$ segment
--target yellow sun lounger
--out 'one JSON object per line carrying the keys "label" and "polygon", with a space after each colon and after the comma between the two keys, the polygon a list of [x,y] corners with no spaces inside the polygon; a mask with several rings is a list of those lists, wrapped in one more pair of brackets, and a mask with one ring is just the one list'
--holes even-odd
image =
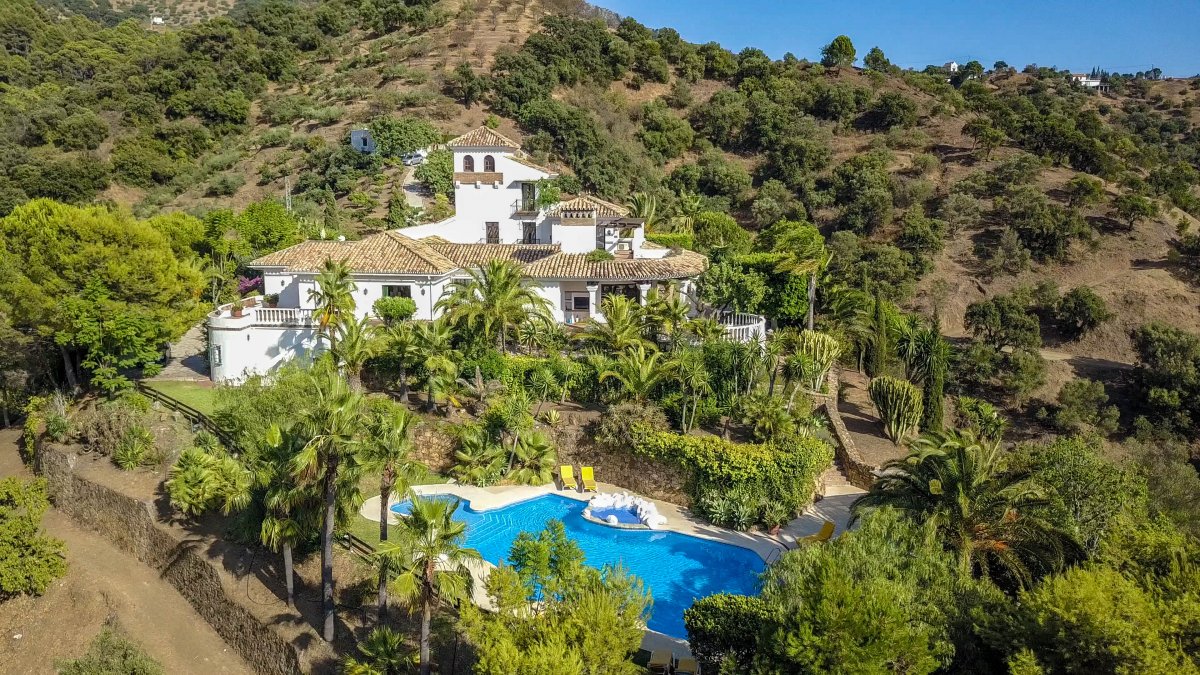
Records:
{"label": "yellow sun lounger", "polygon": [[673,656],[670,650],[654,650],[651,654],[647,667],[651,673],[667,673],[672,665]]}
{"label": "yellow sun lounger", "polygon": [[826,520],[818,533],[804,537],[799,540],[802,543],[821,543],[827,541],[832,538],[836,527],[834,522]]}
{"label": "yellow sun lounger", "polygon": [[596,483],[594,477],[594,469],[590,466],[581,466],[581,478],[584,487],[584,491],[597,491]]}
{"label": "yellow sun lounger", "polygon": [[690,657],[678,658],[673,672],[676,675],[700,675],[700,669],[699,665],[695,659]]}
{"label": "yellow sun lounger", "polygon": [[573,466],[569,465],[561,465],[559,471],[563,489],[578,489],[578,484],[574,476],[573,470]]}

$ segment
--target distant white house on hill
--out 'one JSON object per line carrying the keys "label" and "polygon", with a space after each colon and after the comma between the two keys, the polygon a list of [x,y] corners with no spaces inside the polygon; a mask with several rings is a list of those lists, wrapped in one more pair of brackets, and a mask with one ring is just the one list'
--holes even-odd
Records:
{"label": "distant white house on hill", "polygon": [[959,69],[959,65],[955,61],[951,61],[944,64],[943,68],[950,73],[957,73]]}
{"label": "distant white house on hill", "polygon": [[1100,78],[1089,74],[1079,73],[1071,73],[1070,78],[1073,83],[1078,84],[1086,88],[1104,90],[1106,87]]}
{"label": "distant white house on hill", "polygon": [[376,148],[376,143],[371,134],[370,129],[353,129],[350,133],[350,143],[353,148],[358,151],[365,154],[371,154],[375,152]]}
{"label": "distant white house on hill", "polygon": [[[210,374],[216,382],[238,381],[251,373],[268,373],[285,361],[321,349],[310,292],[316,288],[316,276],[326,259],[345,262],[355,283],[356,317],[373,318],[373,304],[382,297],[406,297],[416,302],[415,320],[433,320],[442,314],[438,304],[453,280],[467,278],[470,271],[496,260],[510,261],[520,268],[527,284],[548,302],[551,318],[566,325],[605,321],[602,302],[609,295],[621,295],[644,305],[654,292],[668,293],[673,286],[689,302],[693,315],[702,310],[694,293],[695,279],[707,269],[707,257],[692,251],[670,249],[645,240],[644,219],[631,215],[625,207],[585,194],[549,204],[540,198],[540,182],[556,175],[521,155],[518,144],[488,127],[480,127],[447,143],[453,154],[455,215],[438,222],[375,234],[356,241],[307,241],[253,260],[248,266],[262,272],[264,293],[277,297],[276,306],[263,307],[259,298],[249,307],[222,306],[208,317]],[[716,316],[732,341],[762,340],[766,335],[764,317],[726,311]]]}

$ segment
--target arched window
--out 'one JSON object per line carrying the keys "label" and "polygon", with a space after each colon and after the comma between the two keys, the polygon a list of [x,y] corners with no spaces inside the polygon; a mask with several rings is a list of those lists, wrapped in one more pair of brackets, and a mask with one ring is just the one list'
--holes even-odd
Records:
{"label": "arched window", "polygon": [[485,155],[483,160],[485,172],[495,172],[495,161],[492,155]]}
{"label": "arched window", "polygon": [[472,156],[466,155],[463,159],[463,172],[474,172],[474,160]]}

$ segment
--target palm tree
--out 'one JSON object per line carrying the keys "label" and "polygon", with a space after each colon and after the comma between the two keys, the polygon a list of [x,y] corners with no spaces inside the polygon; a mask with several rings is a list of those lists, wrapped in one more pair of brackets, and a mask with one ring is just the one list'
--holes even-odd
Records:
{"label": "palm tree", "polygon": [[661,295],[656,289],[650,292],[647,299],[646,314],[654,328],[656,340],[658,334],[667,336],[672,347],[676,344],[678,336],[688,319],[689,307],[676,285],[672,284],[667,293]]}
{"label": "palm tree", "polygon": [[437,304],[449,320],[462,324],[470,329],[479,331],[484,338],[490,339],[494,336],[501,351],[507,351],[508,330],[524,321],[528,316],[549,314],[550,302],[523,283],[520,265],[513,260],[492,260],[481,269],[468,271],[469,278],[454,280]]}
{"label": "palm tree", "polygon": [[[389,500],[393,491],[406,492],[417,467],[409,457],[414,447],[412,440],[412,431],[418,422],[416,417],[401,405],[389,403],[385,408],[375,410],[368,424],[368,433],[361,447],[360,458],[365,470],[378,470],[380,474],[380,542],[388,541]],[[381,622],[387,618],[387,588],[388,572],[385,559],[381,559],[378,593],[378,615]]]}
{"label": "palm tree", "polygon": [[398,372],[399,399],[403,403],[407,403],[409,399],[408,381],[407,376],[409,367],[421,354],[420,346],[414,326],[411,322],[405,321],[386,328],[386,348],[395,360],[395,366]]}
{"label": "palm tree", "polygon": [[644,219],[644,230],[648,233],[653,231],[654,226],[657,222],[656,214],[658,203],[657,198],[652,195],[642,192],[636,192],[631,196],[630,203],[630,216]]}
{"label": "palm tree", "polygon": [[389,559],[389,568],[397,571],[391,589],[401,600],[421,607],[420,660],[420,675],[429,675],[431,670],[430,655],[430,628],[433,611],[440,602],[469,599],[472,586],[472,578],[468,565],[482,558],[476,550],[463,547],[466,525],[452,517],[460,502],[422,498],[410,493],[411,514],[402,520],[396,540],[383,545],[376,554]]}
{"label": "palm tree", "polygon": [[680,194],[676,203],[675,214],[670,220],[672,232],[690,234],[694,231],[695,218],[703,211],[703,199],[697,194],[685,191]]}
{"label": "palm tree", "polygon": [[505,391],[506,386],[503,382],[496,380],[484,380],[480,367],[476,365],[473,379],[458,378],[457,383],[462,393],[471,400],[469,407],[471,414],[479,414],[488,399]]}
{"label": "palm tree", "polygon": [[935,529],[940,534],[947,548],[957,553],[963,570],[988,576],[1001,583],[1025,588],[1037,577],[1059,569],[1082,556],[1082,548],[1069,532],[1044,518],[1050,501],[1041,487],[1026,474],[1007,469],[996,441],[979,439],[972,431],[951,431],[927,434],[910,443],[910,455],[886,463],[870,492],[856,500],[851,506],[854,519],[879,506],[896,508]]}
{"label": "palm tree", "polygon": [[362,392],[362,369],[368,359],[378,353],[380,344],[376,339],[378,331],[366,317],[356,320],[350,315],[345,315],[333,329],[338,338],[332,349],[333,356],[342,367],[351,389],[356,392]]}
{"label": "palm tree", "polygon": [[616,379],[628,395],[637,403],[646,403],[653,388],[667,377],[669,370],[659,362],[661,355],[658,351],[647,351],[644,345],[639,344],[621,353],[610,369],[601,373],[598,379],[602,382],[610,378]]}
{"label": "palm tree", "polygon": [[807,330],[814,330],[814,317],[818,276],[826,269],[832,258],[832,253],[826,248],[824,239],[815,227],[807,226],[794,229],[788,232],[776,243],[775,251],[783,254],[783,258],[777,263],[776,270],[797,275],[806,275],[808,280]]}
{"label": "palm tree", "polygon": [[503,470],[504,450],[481,426],[472,425],[464,428],[458,437],[458,448],[455,452],[456,463],[450,470],[460,482],[481,487],[486,486],[497,480]]}
{"label": "palm tree", "polygon": [[453,332],[448,322],[443,318],[431,322],[418,324],[415,330],[417,347],[425,355],[424,364],[427,374],[426,388],[427,394],[426,407],[428,411],[434,411],[437,397],[449,391],[456,381],[458,366],[459,352],[453,348]]}
{"label": "palm tree", "polygon": [[[703,354],[699,349],[691,348],[680,352],[671,363],[674,372],[685,392],[685,398],[682,406],[680,424],[681,430],[686,433],[695,426],[698,403],[701,397],[712,393],[712,388],[709,382],[709,374],[703,358]],[[687,416],[689,399],[691,404],[691,417]]]}
{"label": "palm tree", "polygon": [[285,430],[273,423],[268,430],[261,450],[247,454],[247,462],[256,476],[256,484],[265,489],[263,504],[266,510],[260,530],[260,540],[266,546],[283,554],[288,606],[294,607],[293,551],[319,523],[322,505],[321,495],[310,485],[298,485],[291,477],[292,460],[308,441],[293,428]]}
{"label": "palm tree", "polygon": [[602,322],[592,318],[579,338],[586,344],[598,347],[610,353],[622,352],[634,346],[647,344],[643,332],[643,309],[636,302],[622,295],[607,295],[601,302],[601,310],[606,321]]}
{"label": "palm tree", "polygon": [[690,321],[686,324],[687,330],[694,335],[701,342],[706,342],[724,339],[728,336],[728,332],[724,326],[716,320],[711,318],[697,318]]}
{"label": "palm tree", "polygon": [[527,485],[544,485],[552,480],[554,468],[557,463],[557,454],[553,445],[545,433],[538,431],[519,434],[514,442],[514,464],[508,475],[516,483]]}
{"label": "palm tree", "polygon": [[311,379],[310,401],[299,417],[299,424],[308,440],[292,460],[292,474],[303,485],[321,485],[324,502],[322,534],[322,570],[323,636],[326,641],[334,640],[335,622],[333,563],[333,536],[339,510],[346,506],[339,503],[339,480],[357,471],[355,452],[360,444],[362,396],[350,389],[345,380],[333,371],[314,373]]}
{"label": "palm tree", "polygon": [[398,675],[406,670],[405,666],[410,657],[401,635],[386,627],[376,627],[357,647],[362,658],[361,661],[351,658],[346,661],[341,671],[345,675]]}
{"label": "palm tree", "polygon": [[335,346],[336,341],[335,328],[342,323],[343,319],[352,313],[356,306],[353,294],[357,287],[351,278],[350,268],[344,263],[327,258],[316,277],[316,286],[308,291],[308,298],[315,306],[315,314],[320,332],[329,340],[331,349]]}

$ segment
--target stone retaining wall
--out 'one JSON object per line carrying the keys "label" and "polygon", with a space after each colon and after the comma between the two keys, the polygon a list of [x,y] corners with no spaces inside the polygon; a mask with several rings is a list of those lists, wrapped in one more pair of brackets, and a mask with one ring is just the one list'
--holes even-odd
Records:
{"label": "stone retaining wall", "polygon": [[838,407],[839,377],[838,367],[830,368],[827,378],[827,388],[830,394],[821,397],[835,440],[835,456],[842,466],[851,485],[864,490],[869,490],[875,479],[873,472],[878,468],[867,462],[859,452],[841,417]]}
{"label": "stone retaining wall", "polygon": [[38,471],[48,480],[49,494],[56,508],[71,517],[74,521],[107,537],[113,544],[135,556],[141,562],[159,571],[231,647],[235,649],[255,672],[265,675],[290,675],[302,672],[297,654],[293,647],[227,594],[220,576],[202,552],[193,550],[192,543],[178,540],[173,534],[156,523],[151,505],[76,475],[75,471],[78,455],[66,448],[43,444],[38,449]]}

